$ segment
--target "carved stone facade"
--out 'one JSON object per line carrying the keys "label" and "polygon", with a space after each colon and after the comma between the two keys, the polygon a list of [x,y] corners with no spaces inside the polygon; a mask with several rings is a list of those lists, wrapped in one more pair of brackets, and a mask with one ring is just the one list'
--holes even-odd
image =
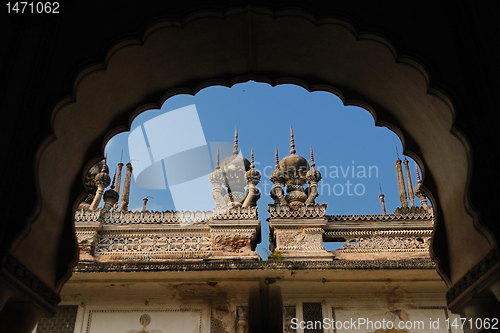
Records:
{"label": "carved stone facade", "polygon": [[76,213],[75,220],[76,231],[80,249],[80,261],[96,261],[101,262],[121,260],[153,261],[175,259],[205,259],[210,258],[261,259],[255,250],[256,245],[260,240],[260,223],[257,219],[257,207],[248,207],[221,211],[217,210],[206,212],[106,212],[101,210],[85,211],[81,210]]}
{"label": "carved stone facade", "polygon": [[276,245],[275,252],[280,254],[284,259],[297,260],[313,259],[322,260],[329,260],[333,259],[333,254],[326,251],[323,245],[323,240],[324,228],[328,222],[325,216],[326,204],[320,205],[316,204],[311,206],[305,206],[294,210],[287,206],[270,205],[269,210],[271,214],[269,221],[271,230]]}
{"label": "carved stone facade", "polygon": [[353,260],[372,259],[396,259],[429,258],[429,248],[433,224],[433,214],[420,213],[418,214],[361,215],[339,216],[329,216],[327,225],[325,229],[325,239],[332,241],[344,240],[344,245],[339,249],[335,251],[336,258]]}

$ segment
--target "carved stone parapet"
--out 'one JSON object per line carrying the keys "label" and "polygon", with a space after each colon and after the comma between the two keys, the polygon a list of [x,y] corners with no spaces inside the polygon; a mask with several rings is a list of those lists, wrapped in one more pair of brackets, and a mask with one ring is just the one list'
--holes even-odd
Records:
{"label": "carved stone parapet", "polygon": [[198,211],[194,212],[190,211],[160,211],[152,212],[148,211],[140,212],[127,212],[121,211],[119,212],[108,212],[101,215],[103,225],[146,224],[174,224],[186,226],[206,222],[214,216],[214,212],[210,211]]}
{"label": "carved stone parapet", "polygon": [[274,220],[270,219],[270,224],[271,230],[276,241],[276,247],[275,252],[281,253],[283,259],[292,260],[308,260],[312,259],[321,260],[333,260],[333,254],[325,250],[323,243],[323,235],[326,224],[326,219],[315,219],[298,221],[294,220],[282,221],[284,220]]}
{"label": "carved stone parapet", "polygon": [[292,218],[299,219],[311,219],[322,218],[325,216],[327,204],[317,204],[301,207],[296,210],[292,209],[288,206],[284,205],[269,205],[270,219],[288,219]]}
{"label": "carved stone parapet", "polygon": [[240,207],[229,209],[215,209],[212,216],[211,220],[257,220],[258,218],[257,207],[255,206],[244,208]]}
{"label": "carved stone parapet", "polygon": [[380,252],[384,251],[393,252],[422,251],[429,251],[430,236],[423,237],[419,236],[404,237],[398,236],[394,237],[386,236],[376,236],[374,237],[351,237],[346,240],[343,246],[337,251],[344,252]]}
{"label": "carved stone parapet", "polygon": [[119,260],[155,261],[169,259],[201,259],[209,257],[210,253],[210,234],[206,228],[199,229],[177,229],[167,230],[163,229],[153,230],[106,230],[101,232],[96,242],[95,254],[100,262]]}
{"label": "carved stone parapet", "polygon": [[75,216],[76,233],[81,251],[80,261],[114,262],[119,260],[146,262],[156,261],[192,259],[196,260],[211,259],[261,259],[255,249],[256,244],[260,242],[260,222],[257,218],[257,206],[248,208],[220,209],[207,212],[148,212],[109,212],[99,209],[95,211],[78,211]]}

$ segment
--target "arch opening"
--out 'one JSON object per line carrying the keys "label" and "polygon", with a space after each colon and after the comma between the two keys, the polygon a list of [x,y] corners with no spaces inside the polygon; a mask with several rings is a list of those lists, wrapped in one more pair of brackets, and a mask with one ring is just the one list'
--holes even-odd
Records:
{"label": "arch opening", "polygon": [[[14,254],[28,258],[31,251],[38,246],[42,257],[52,258],[48,265],[56,266],[57,246],[44,248],[33,236],[38,233],[57,238],[62,229],[49,230],[43,221],[52,219],[69,221],[75,209],[54,209],[54,207],[70,207],[78,195],[82,198],[81,172],[76,171],[88,160],[87,169],[99,160],[99,151],[107,140],[117,133],[128,129],[133,118],[145,109],[160,106],[147,104],[155,100],[163,101],[177,93],[194,93],[205,87],[216,84],[228,86],[251,79],[272,84],[291,83],[299,85],[310,91],[321,90],[330,91],[341,97],[345,104],[362,106],[373,114],[377,125],[383,125],[396,132],[403,142],[406,154],[416,160],[425,174],[425,186],[437,196],[431,199],[437,208],[433,251],[442,276],[450,284],[456,281],[492,247],[491,238],[478,223],[477,214],[470,208],[466,193],[470,175],[470,153],[466,139],[453,128],[453,105],[445,95],[428,86],[428,77],[422,67],[409,59],[398,57],[390,43],[378,37],[366,35],[361,36],[347,23],[329,19],[317,21],[302,12],[283,12],[277,15],[266,10],[244,9],[230,12],[225,16],[199,15],[198,19],[184,22],[183,29],[177,29],[178,25],[158,24],[150,28],[139,45],[135,40],[122,43],[109,52],[105,71],[90,68],[79,76],[75,84],[75,99],[62,100],[53,113],[54,140],[45,142],[40,151],[37,171],[41,196],[39,213],[34,218],[32,230],[15,244]],[[473,246],[475,255],[464,258],[458,253],[451,256],[446,249],[463,247],[466,252],[468,246]],[[333,42],[343,46],[336,54],[325,54],[320,45]],[[46,281],[52,281],[60,287],[67,276],[51,276],[35,270]],[[55,183],[73,191],[53,194]],[[167,41],[183,41],[176,50],[172,50]],[[265,31],[264,37],[257,40],[247,36]],[[27,259],[27,266],[38,266]],[[285,35],[284,30],[294,32]]]}

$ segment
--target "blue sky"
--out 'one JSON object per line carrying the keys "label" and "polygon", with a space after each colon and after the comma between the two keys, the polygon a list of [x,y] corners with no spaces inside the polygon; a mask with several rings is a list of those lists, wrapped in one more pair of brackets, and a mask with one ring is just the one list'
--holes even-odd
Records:
{"label": "blue sky", "polygon": [[[268,217],[267,206],[273,201],[269,196],[271,185],[269,177],[274,168],[276,147],[278,147],[280,159],[290,154],[290,125],[294,128],[296,153],[309,160],[311,146],[313,147],[316,167],[322,174],[323,178],[319,185],[319,196],[315,202],[328,204],[327,215],[363,214],[381,214],[379,183],[385,195],[387,212],[392,213],[400,205],[395,164],[397,158],[396,146],[402,160],[402,145],[396,134],[384,127],[376,127],[370,113],[362,108],[344,105],[338,97],[328,92],[309,92],[298,86],[288,84],[272,87],[267,84],[250,81],[230,87],[212,86],[199,91],[196,95],[176,95],[165,101],[160,110],[150,110],[142,113],[133,120],[131,131],[118,134],[107,143],[105,151],[108,155],[108,164],[112,174],[120,158],[123,150],[123,163],[130,162],[129,146],[135,146],[134,140],[129,141],[129,134],[143,132],[151,140],[149,128],[164,129],[163,133],[176,133],[180,141],[174,139],[156,140],[171,150],[190,143],[195,146],[204,139],[207,145],[207,152],[195,152],[199,159],[189,163],[200,170],[215,167],[216,145],[233,145],[235,127],[238,126],[240,152],[249,160],[252,146],[255,153],[255,163],[262,176],[259,188],[262,194],[258,203],[259,215],[262,225],[262,242],[257,249],[263,258],[267,257]],[[165,189],[147,189],[139,187],[133,180],[131,187],[129,210],[142,210],[142,198],[149,197],[148,210],[174,210],[180,206],[185,210],[206,210],[215,205],[210,193],[210,185],[207,175],[200,177],[192,183]],[[188,128],[167,113],[194,104],[200,122]],[[168,177],[161,164],[158,172],[158,188]],[[413,187],[416,186],[415,162],[409,158]],[[130,161],[138,170],[143,159]],[[339,244],[327,244],[327,249],[334,249]],[[148,146],[155,144],[146,140]],[[176,206],[172,198],[176,198]]]}

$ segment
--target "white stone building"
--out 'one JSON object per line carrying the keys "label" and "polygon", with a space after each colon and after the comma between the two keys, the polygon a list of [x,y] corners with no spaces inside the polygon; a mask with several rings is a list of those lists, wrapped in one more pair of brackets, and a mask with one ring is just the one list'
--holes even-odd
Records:
{"label": "white stone building", "polygon": [[[257,209],[259,174],[254,168],[253,155],[250,162],[236,153],[223,161],[210,176],[216,208],[209,212],[128,212],[125,204],[119,212],[115,204],[119,194],[113,189],[103,192],[110,182],[106,165],[100,166],[101,170],[95,177],[95,191],[75,214],[75,225],[80,247],[80,260],[71,278],[61,292],[62,300],[55,318],[40,321],[36,332],[114,333],[221,332],[370,332],[377,333],[408,332],[467,332],[467,328],[446,306],[446,287],[429,255],[429,245],[434,222],[432,209],[417,186],[414,192],[409,181],[407,192],[400,160],[396,163],[402,206],[393,214],[386,214],[383,194],[381,198],[384,215],[326,216],[326,205],[314,203],[321,174],[315,169],[312,153],[310,163],[295,152],[292,132],[291,154],[280,161],[276,158],[276,169],[271,176],[274,187],[271,194],[275,201],[269,208],[272,253],[267,261],[263,261],[254,249],[261,238]],[[322,243],[329,241],[343,241],[344,245],[336,251],[326,251]],[[123,197],[128,196],[127,189],[131,179],[129,171],[126,176]],[[414,204],[414,193],[420,198],[421,208]],[[96,208],[103,195],[105,203],[104,208]],[[410,171],[405,162],[407,178]]]}

